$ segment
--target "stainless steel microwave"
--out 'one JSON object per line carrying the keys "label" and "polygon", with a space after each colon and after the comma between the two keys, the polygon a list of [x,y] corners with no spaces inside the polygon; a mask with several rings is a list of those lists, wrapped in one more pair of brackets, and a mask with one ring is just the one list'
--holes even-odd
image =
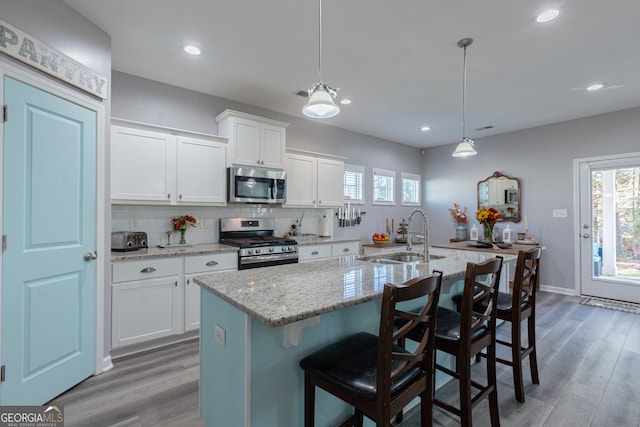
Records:
{"label": "stainless steel microwave", "polygon": [[269,204],[284,203],[286,200],[286,172],[278,170],[244,167],[228,167],[228,177],[227,200],[231,203],[260,203]]}

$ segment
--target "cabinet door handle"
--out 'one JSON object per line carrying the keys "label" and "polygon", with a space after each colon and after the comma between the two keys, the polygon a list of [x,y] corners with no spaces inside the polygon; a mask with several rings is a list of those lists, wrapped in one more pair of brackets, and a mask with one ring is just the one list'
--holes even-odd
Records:
{"label": "cabinet door handle", "polygon": [[182,194],[180,194],[179,197],[180,201],[182,198]]}
{"label": "cabinet door handle", "polygon": [[187,279],[186,284],[189,285],[190,283],[190,279]]}
{"label": "cabinet door handle", "polygon": [[317,255],[320,253],[318,251],[315,251],[311,252],[311,255]]}
{"label": "cabinet door handle", "polygon": [[341,251],[345,252],[349,252],[349,248],[343,248],[343,250]]}
{"label": "cabinet door handle", "polygon": [[215,266],[218,265],[218,262],[214,261],[210,261],[205,264],[205,265],[211,267],[211,266]]}
{"label": "cabinet door handle", "polygon": [[144,273],[151,273],[156,271],[156,269],[152,267],[148,267],[144,268],[139,272]]}
{"label": "cabinet door handle", "polygon": [[174,284],[175,287],[179,286],[178,285],[178,281],[175,281]]}
{"label": "cabinet door handle", "polygon": [[168,193],[167,197],[169,200],[171,196],[170,193]]}
{"label": "cabinet door handle", "polygon": [[318,204],[321,204],[322,203],[320,199],[318,202]]}

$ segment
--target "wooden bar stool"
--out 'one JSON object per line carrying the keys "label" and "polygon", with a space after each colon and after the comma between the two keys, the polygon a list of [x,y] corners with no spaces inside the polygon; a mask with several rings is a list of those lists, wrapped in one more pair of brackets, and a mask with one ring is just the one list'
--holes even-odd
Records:
{"label": "wooden bar stool", "polygon": [[[442,277],[441,271],[434,274],[413,279],[401,285],[386,284],[383,293],[381,317],[378,336],[363,332],[347,337],[304,358],[300,363],[305,379],[305,427],[313,427],[315,420],[315,386],[319,387],[353,406],[356,412],[340,426],[362,426],[363,415],[375,421],[377,426],[390,426],[390,420],[417,396],[421,398],[421,426],[432,426],[432,410],[435,356],[434,351],[436,314],[438,307]],[[416,350],[412,352],[406,350],[393,343],[417,329],[421,331]],[[396,303],[420,299],[425,299],[419,312],[407,312],[397,308]],[[406,320],[406,325],[394,331],[394,321],[396,317]]]}
{"label": "wooden bar stool", "polygon": [[[457,379],[459,383],[460,409],[434,397],[434,404],[460,417],[462,426],[472,426],[472,409],[485,397],[489,398],[491,425],[495,427],[500,426],[496,381],[496,339],[495,335],[497,308],[497,297],[503,258],[497,257],[478,264],[468,263],[465,276],[464,289],[462,295],[459,312],[441,307],[438,311],[436,325],[436,349],[452,355],[455,359],[455,370],[436,364],[437,369]],[[487,349],[487,384],[483,385],[471,379],[471,361],[473,356],[479,354],[483,349]],[[480,300],[486,300],[487,304],[482,310],[478,310]],[[413,340],[420,337],[409,333],[406,338]],[[404,320],[396,320],[396,326],[401,326]],[[479,391],[473,396],[472,387]]]}
{"label": "wooden bar stool", "polygon": [[[497,318],[511,323],[511,342],[496,339],[497,343],[511,348],[511,361],[499,358],[495,359],[499,362],[512,367],[514,386],[516,398],[519,402],[524,402],[525,398],[522,367],[522,361],[529,356],[531,378],[534,384],[539,384],[539,378],[537,365],[535,327],[535,309],[536,291],[539,279],[539,262],[541,254],[541,248],[534,248],[527,251],[519,251],[512,287],[512,294],[499,292],[497,303]],[[525,348],[522,344],[521,322],[527,320],[528,341]],[[486,306],[486,302],[482,300],[479,304],[481,308]]]}

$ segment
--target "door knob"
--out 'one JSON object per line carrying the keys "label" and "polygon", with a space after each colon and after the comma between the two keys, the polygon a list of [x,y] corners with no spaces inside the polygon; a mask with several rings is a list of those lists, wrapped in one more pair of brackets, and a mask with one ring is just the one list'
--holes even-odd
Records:
{"label": "door knob", "polygon": [[96,252],[90,253],[92,252],[88,252],[84,254],[83,258],[85,261],[89,261],[94,260],[97,258],[97,254]]}
{"label": "door knob", "polygon": [[584,238],[589,238],[590,236],[590,234],[586,233],[585,233],[581,236]]}

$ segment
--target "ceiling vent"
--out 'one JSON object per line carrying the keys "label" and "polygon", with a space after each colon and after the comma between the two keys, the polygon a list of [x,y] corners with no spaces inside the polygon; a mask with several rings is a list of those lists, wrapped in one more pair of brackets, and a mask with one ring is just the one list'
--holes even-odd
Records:
{"label": "ceiling vent", "polygon": [[494,126],[492,125],[489,125],[482,127],[474,129],[477,131],[481,131],[488,130],[494,128]]}
{"label": "ceiling vent", "polygon": [[295,95],[305,98],[308,98],[308,91],[306,90],[300,90],[296,92],[295,91]]}

